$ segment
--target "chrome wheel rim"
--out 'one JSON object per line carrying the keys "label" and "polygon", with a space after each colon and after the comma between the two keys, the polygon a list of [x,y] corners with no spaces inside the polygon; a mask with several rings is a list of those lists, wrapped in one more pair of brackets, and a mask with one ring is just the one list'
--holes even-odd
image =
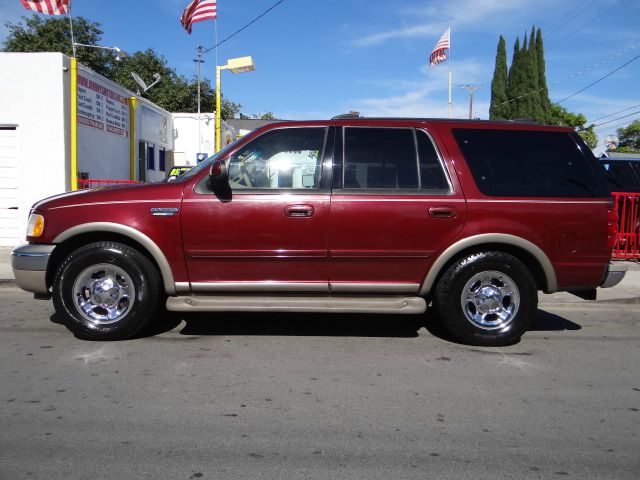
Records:
{"label": "chrome wheel rim", "polygon": [[131,277],[120,267],[110,264],[97,264],[84,269],[78,276],[73,284],[74,305],[81,316],[94,324],[109,324],[121,320],[132,308],[135,298],[135,288]]}
{"label": "chrome wheel rim", "polygon": [[473,276],[465,285],[462,291],[461,302],[463,311],[467,320],[477,327],[486,330],[502,330],[509,326],[518,312],[520,304],[520,297],[518,289],[514,281],[505,273],[497,271],[483,271]]}

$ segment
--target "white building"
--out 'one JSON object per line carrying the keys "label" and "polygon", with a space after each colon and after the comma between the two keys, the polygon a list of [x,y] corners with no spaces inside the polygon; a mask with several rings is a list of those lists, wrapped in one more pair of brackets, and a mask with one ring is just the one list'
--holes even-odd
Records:
{"label": "white building", "polygon": [[87,183],[81,179],[157,181],[165,179],[165,170],[172,164],[173,130],[171,114],[60,53],[0,53],[0,89],[2,96],[0,103],[0,246],[12,246],[23,242],[29,208],[39,199],[81,187]]}
{"label": "white building", "polygon": [[[174,165],[187,166],[191,166],[196,165],[199,153],[204,154],[204,158],[211,156],[215,151],[215,113],[200,113],[200,123],[198,123],[198,113],[172,113],[174,133]],[[235,130],[228,123],[223,120],[221,123],[221,129],[222,147],[236,139],[237,135]]]}

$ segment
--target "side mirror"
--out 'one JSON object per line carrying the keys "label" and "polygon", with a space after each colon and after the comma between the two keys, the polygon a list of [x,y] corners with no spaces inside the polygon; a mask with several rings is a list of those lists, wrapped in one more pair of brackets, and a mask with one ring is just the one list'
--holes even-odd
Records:
{"label": "side mirror", "polygon": [[210,168],[209,175],[209,181],[210,185],[214,190],[219,189],[224,187],[228,187],[229,178],[228,177],[228,173],[225,161],[216,160],[212,164]]}

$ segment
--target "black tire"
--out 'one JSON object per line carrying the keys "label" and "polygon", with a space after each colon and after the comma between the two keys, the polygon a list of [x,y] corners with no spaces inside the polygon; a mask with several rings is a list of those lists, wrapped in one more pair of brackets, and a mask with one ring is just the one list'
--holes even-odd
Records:
{"label": "black tire", "polygon": [[95,340],[119,340],[131,338],[143,329],[151,320],[160,306],[162,297],[160,275],[151,261],[132,247],[114,242],[99,242],[86,245],[72,252],[58,268],[53,284],[53,301],[56,311],[62,318],[66,326],[79,338]]}
{"label": "black tire", "polygon": [[502,252],[488,251],[470,255],[454,263],[443,275],[435,288],[434,305],[439,320],[453,337],[465,344],[481,346],[502,346],[512,344],[523,335],[533,320],[537,307],[537,287],[534,277],[526,266],[514,256]]}

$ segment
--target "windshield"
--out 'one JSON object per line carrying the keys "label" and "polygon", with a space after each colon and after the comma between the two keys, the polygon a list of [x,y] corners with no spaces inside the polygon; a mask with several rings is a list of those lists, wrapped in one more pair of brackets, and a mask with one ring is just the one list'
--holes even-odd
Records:
{"label": "windshield", "polygon": [[210,166],[216,159],[220,158],[225,155],[228,151],[232,149],[236,146],[240,139],[236,139],[236,140],[229,144],[219,151],[189,170],[176,177],[174,181],[178,182],[183,181],[194,176],[198,174],[202,171],[210,167]]}

